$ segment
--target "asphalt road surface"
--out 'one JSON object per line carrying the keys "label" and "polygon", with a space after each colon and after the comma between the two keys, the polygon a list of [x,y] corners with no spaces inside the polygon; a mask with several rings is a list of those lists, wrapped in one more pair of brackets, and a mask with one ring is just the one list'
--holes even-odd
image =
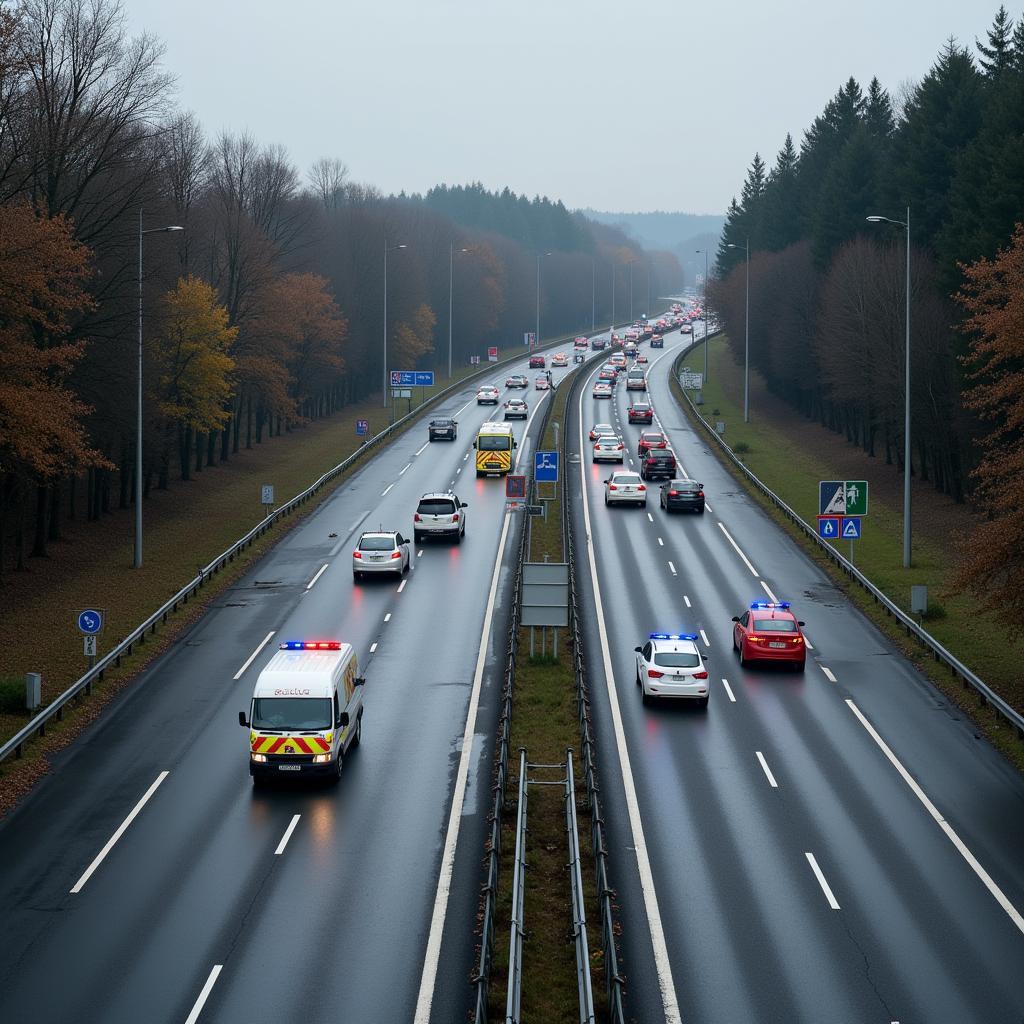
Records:
{"label": "asphalt road surface", "polygon": [[[426,419],[373,458],[241,579],[73,744],[23,806],[0,824],[0,907],[5,933],[0,960],[0,1022],[65,1022],[326,1021],[462,1021],[472,1001],[469,980],[476,954],[473,931],[479,894],[495,726],[505,650],[507,602],[519,519],[506,515],[503,480],[475,478],[472,444],[478,424],[503,412],[476,403],[473,384],[433,412],[459,419],[458,441],[427,444]],[[362,744],[347,758],[339,786],[287,786],[253,790],[248,773],[248,732],[237,725],[259,671],[283,639],[336,638],[353,643],[366,681]],[[418,547],[405,581],[352,581],[351,550],[361,529],[393,528],[411,537],[418,496],[451,486],[469,506],[465,542],[429,542]],[[522,394],[537,413],[549,393],[504,389],[509,372],[528,372],[524,361],[493,376],[503,395]],[[524,466],[532,460],[531,422],[513,424]]]}
{"label": "asphalt road surface", "polygon": [[[648,510],[603,506],[603,482],[611,467],[592,465],[585,431],[597,420],[616,423],[635,459],[639,427],[626,424],[627,393],[621,383],[612,399],[593,399],[587,386],[567,432],[583,455],[570,477],[587,655],[612,867],[622,921],[627,1016],[639,1022],[821,1022],[825,1024],[1017,1024],[1024,1019],[1024,781],[854,607],[723,469],[679,410],[667,386],[670,366],[683,340],[673,333],[663,354],[650,350],[649,397],[687,474],[705,483],[707,513],[666,515],[658,501],[660,483],[651,483]],[[633,653],[651,631],[701,631],[712,681],[710,708],[641,706]],[[756,599],[790,600],[813,646],[803,675],[740,665],[732,649],[732,619]]]}

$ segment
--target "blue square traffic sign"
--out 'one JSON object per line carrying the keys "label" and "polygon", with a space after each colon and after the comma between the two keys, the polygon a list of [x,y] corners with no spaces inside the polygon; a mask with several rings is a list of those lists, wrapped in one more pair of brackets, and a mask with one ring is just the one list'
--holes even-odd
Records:
{"label": "blue square traffic sign", "polygon": [[558,462],[559,456],[557,451],[536,451],[535,456],[535,481],[540,482],[558,482]]}
{"label": "blue square traffic sign", "polygon": [[414,385],[422,387],[434,387],[434,371],[415,371],[414,378]]}
{"label": "blue square traffic sign", "polygon": [[842,522],[842,538],[852,540],[861,538],[861,521],[860,517],[845,517]]}
{"label": "blue square traffic sign", "polygon": [[356,432],[357,436],[363,436],[369,434],[369,422],[365,419],[357,419],[356,424]]}
{"label": "blue square traffic sign", "polygon": [[843,517],[837,516],[818,516],[818,532],[820,537],[829,540],[836,540],[840,538],[843,524]]}

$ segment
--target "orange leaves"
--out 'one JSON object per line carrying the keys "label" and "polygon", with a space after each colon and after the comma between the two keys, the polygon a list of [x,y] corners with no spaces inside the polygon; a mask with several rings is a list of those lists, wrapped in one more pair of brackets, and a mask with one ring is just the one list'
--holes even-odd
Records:
{"label": "orange leaves", "polygon": [[436,317],[428,305],[422,303],[414,312],[409,322],[401,322],[396,326],[393,357],[395,365],[412,367],[416,365],[419,358],[433,351],[433,332],[436,321]]}

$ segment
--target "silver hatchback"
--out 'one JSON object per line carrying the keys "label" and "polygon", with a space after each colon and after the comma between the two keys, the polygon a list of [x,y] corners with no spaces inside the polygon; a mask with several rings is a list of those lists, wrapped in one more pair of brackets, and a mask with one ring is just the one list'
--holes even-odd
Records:
{"label": "silver hatchback", "polygon": [[410,548],[408,541],[398,531],[378,531],[365,533],[361,535],[353,552],[352,564],[354,581],[358,581],[365,575],[376,575],[380,574],[401,576],[408,571],[411,563]]}
{"label": "silver hatchback", "polygon": [[460,543],[465,535],[467,503],[461,501],[453,491],[423,494],[419,502],[414,517],[414,540],[418,545],[426,536],[438,536],[449,537]]}

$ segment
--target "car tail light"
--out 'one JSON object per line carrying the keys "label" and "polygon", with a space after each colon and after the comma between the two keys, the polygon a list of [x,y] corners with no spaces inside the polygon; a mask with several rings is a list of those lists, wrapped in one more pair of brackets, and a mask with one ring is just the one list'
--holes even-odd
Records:
{"label": "car tail light", "polygon": [[792,643],[798,645],[803,643],[803,639],[801,635],[796,637],[792,638]]}
{"label": "car tail light", "polygon": [[353,551],[353,557],[357,559],[361,559],[362,557],[361,552],[357,550]]}
{"label": "car tail light", "polygon": [[594,450],[596,451],[600,449],[600,444],[595,444],[594,446]]}
{"label": "car tail light", "polygon": [[645,485],[641,483],[638,487],[637,489],[640,491],[646,491],[646,487]]}
{"label": "car tail light", "polygon": [[403,556],[402,555],[401,551],[394,551],[391,556],[392,559],[400,558]]}
{"label": "car tail light", "polygon": [[618,490],[618,486],[614,484],[609,484],[609,490],[614,491]]}
{"label": "car tail light", "polygon": [[658,679],[663,677],[664,673],[660,671],[653,669],[648,669],[647,675],[651,678]]}
{"label": "car tail light", "polygon": [[620,451],[624,449],[624,445],[623,444],[619,444],[617,447],[617,450],[621,450]]}
{"label": "car tail light", "polygon": [[706,679],[710,676],[707,671],[700,671],[702,672],[697,672],[693,674],[693,678],[698,679]]}
{"label": "car tail light", "polygon": [[697,494],[697,497],[701,498],[705,497],[704,493],[701,489]]}
{"label": "car tail light", "polygon": [[679,492],[676,490],[670,490],[667,492],[669,497],[679,496]]}
{"label": "car tail light", "polygon": [[456,524],[459,520],[459,513],[454,513],[452,517],[452,522]]}
{"label": "car tail light", "polygon": [[748,634],[747,639],[749,642],[756,643],[764,642],[765,638],[755,634]]}
{"label": "car tail light", "polygon": [[419,513],[415,513],[414,516],[414,522],[418,522],[422,521],[420,516]]}

